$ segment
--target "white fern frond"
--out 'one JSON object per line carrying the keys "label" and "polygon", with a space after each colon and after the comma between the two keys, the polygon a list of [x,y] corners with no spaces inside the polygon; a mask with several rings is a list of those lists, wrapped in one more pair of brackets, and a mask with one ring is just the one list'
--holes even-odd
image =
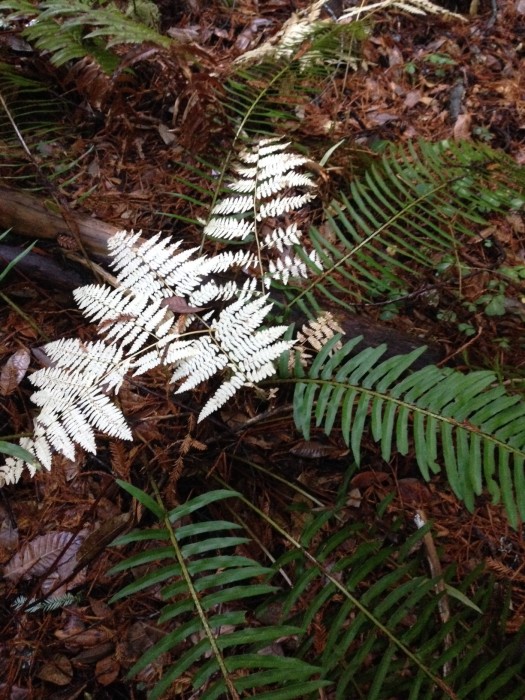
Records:
{"label": "white fern frond", "polygon": [[[282,339],[286,326],[262,327],[272,305],[257,289],[258,284],[270,285],[272,275],[286,281],[290,275],[305,276],[306,267],[299,258],[288,255],[270,264],[270,274],[265,274],[265,262],[260,256],[261,247],[277,250],[284,254],[287,247],[300,244],[301,234],[291,214],[314,198],[316,186],[311,176],[297,171],[308,159],[286,151],[290,145],[278,137],[262,140],[240,153],[229,194],[213,208],[211,218],[203,233],[221,241],[255,239],[257,254],[248,249],[220,252],[211,256],[199,254],[197,247],[181,250],[181,242],[155,235],[148,240],[141,239],[141,232],[118,232],[108,241],[117,287],[90,284],[74,291],[75,300],[86,318],[97,323],[104,340],[84,344],[79,339],[58,341],[45,346],[51,365],[34,373],[31,380],[36,388],[31,400],[41,409],[34,422],[33,436],[22,444],[46,469],[50,469],[54,451],[74,460],[77,446],[94,453],[96,430],[120,439],[132,439],[131,431],[119,407],[112,401],[129,372],[138,375],[160,366],[169,366],[173,371],[171,382],[181,382],[177,392],[189,390],[221,373],[222,383],[201,410],[200,421],[222,405],[240,389],[273,375],[275,362],[293,343]],[[10,456],[0,468],[0,483],[17,481],[26,466],[33,475],[36,468]],[[262,242],[257,222],[286,215],[291,221],[273,222]],[[243,283],[233,278],[219,279],[232,271],[243,274]]]}
{"label": "white fern frond", "polygon": [[221,215],[227,215],[237,213],[245,213],[254,210],[254,204],[253,197],[249,196],[232,196],[224,199],[214,206],[211,212],[212,216]]}
{"label": "white fern frond", "polygon": [[141,356],[131,364],[134,376],[142,374],[158,366],[163,365],[168,366],[178,362],[183,359],[195,356],[195,340],[179,340],[177,339],[169,344],[165,349],[157,347]]}
{"label": "white fern frond", "polygon": [[128,234],[124,232],[119,232],[109,240],[108,244],[114,257],[112,266],[117,273],[119,283],[123,288],[131,289],[137,294],[144,294],[153,299],[169,296],[175,293],[179,295],[184,294],[184,290],[176,288],[178,280],[184,280],[185,285],[193,278],[193,288],[199,284],[200,280],[199,276],[200,259],[190,259],[198,249],[197,247],[179,251],[180,241],[172,243],[172,237],[159,238],[160,233],[136,248],[135,244],[138,238],[138,234]]}
{"label": "white fern frond", "polygon": [[59,377],[59,385],[67,388],[67,383],[63,384],[63,376],[54,370],[61,369],[67,370],[73,381],[88,387],[94,380],[102,378],[106,390],[118,391],[129,368],[128,362],[124,358],[122,348],[108,345],[102,341],[84,343],[78,339],[62,339],[47,344],[44,348],[46,354],[53,366],[35,372],[31,378],[31,382],[36,386],[44,389],[55,381],[55,376]]}
{"label": "white fern frond", "polygon": [[261,158],[265,157],[272,154],[285,151],[291,144],[291,142],[284,142],[281,136],[263,138],[259,140],[250,148],[245,148],[240,151],[239,155],[239,159],[245,163],[252,164],[259,162]]}
{"label": "white fern frond", "polygon": [[286,285],[290,278],[308,278],[308,268],[304,262],[297,256],[285,256],[269,261],[269,276],[273,279],[277,279]]}
{"label": "white fern frond", "polygon": [[257,178],[261,180],[265,180],[273,176],[279,175],[301,166],[308,162],[308,159],[297,154],[289,153],[284,154],[278,153],[260,159],[255,167],[237,167],[236,172],[244,178],[251,179]]}
{"label": "white fern frond", "polygon": [[245,383],[244,377],[239,375],[235,375],[229,380],[224,382],[211,398],[207,400],[199,415],[198,421],[200,422],[223,406]]}
{"label": "white fern frond", "polygon": [[172,378],[173,382],[186,376],[186,379],[176,392],[179,393],[193,388],[228,366],[233,375],[223,383],[211,399],[204,406],[199,416],[201,420],[220,407],[241,387],[271,375],[275,370],[273,363],[282,353],[292,345],[291,341],[277,341],[287,330],[287,326],[278,326],[267,329],[260,329],[263,320],[271,308],[266,295],[247,302],[248,296],[244,294],[223,310],[211,325],[212,336],[204,336],[195,341],[195,356],[181,361]]}
{"label": "white fern frond", "polygon": [[315,194],[311,193],[306,193],[301,195],[281,197],[277,197],[270,202],[261,204],[256,216],[256,220],[260,221],[263,219],[271,217],[277,217],[289,212],[300,209],[315,198]]}
{"label": "white fern frond", "polygon": [[265,180],[263,178],[239,180],[229,185],[230,189],[236,192],[245,193],[251,193],[259,199],[265,199],[286,189],[294,187],[313,187],[314,185],[311,176],[292,171],[285,174],[271,176]]}
{"label": "white fern frond", "polygon": [[234,297],[239,289],[235,281],[230,281],[222,285],[218,285],[213,279],[211,281],[203,285],[189,297],[189,302],[191,306],[204,307],[213,301],[217,301],[219,300],[226,301]]}
{"label": "white fern frond", "polygon": [[259,62],[270,57],[278,58],[291,58],[293,54],[300,45],[311,37],[318,25],[322,8],[326,4],[326,0],[316,0],[307,7],[303,13],[294,13],[285,23],[279,32],[267,42],[260,46],[247,52],[235,59],[234,63],[241,64]]}
{"label": "white fern frond", "polygon": [[[7,457],[3,465],[0,465],[0,486],[17,483],[20,479],[26,468],[32,477],[36,474],[37,468],[34,464],[15,457]],[[19,440],[20,446],[28,452],[36,457],[33,438],[24,437]]]}
{"label": "white fern frond", "polygon": [[129,360],[123,357],[122,349],[116,346],[108,346],[104,342],[84,343],[77,339],[55,341],[45,346],[45,351],[53,365],[37,371],[31,376],[31,381],[38,390],[33,393],[31,400],[42,409],[35,420],[34,436],[29,449],[46,468],[50,470],[53,451],[60,452],[70,459],[74,459],[77,444],[93,454],[96,450],[94,430],[98,429],[109,435],[123,439],[132,439],[131,432],[122,413],[112,402],[107,393],[118,390],[130,366]]}
{"label": "white fern frond", "polygon": [[263,241],[263,248],[276,249],[280,252],[283,252],[284,247],[299,244],[302,237],[302,233],[298,228],[295,222],[284,228],[273,229],[264,236]]}
{"label": "white fern frond", "polygon": [[[297,342],[300,344],[309,344],[315,350],[319,352],[326,343],[334,337],[336,333],[344,333],[342,328],[330,312],[325,312],[320,316],[307,322],[297,334]],[[342,347],[342,342],[332,350],[334,352]]]}
{"label": "white fern frond", "polygon": [[124,313],[126,308],[129,304],[129,294],[122,288],[114,289],[106,285],[96,284],[91,284],[77,288],[73,292],[73,296],[78,306],[88,320],[95,322],[99,322],[103,320],[116,318]]}
{"label": "white fern frond", "polygon": [[342,24],[357,20],[369,15],[373,12],[392,8],[393,7],[414,14],[438,14],[455,19],[466,21],[466,17],[450,11],[428,0],[381,0],[377,2],[366,4],[361,4],[357,7],[346,9],[337,21]]}
{"label": "white fern frond", "polygon": [[217,254],[212,258],[208,258],[203,266],[204,274],[222,273],[234,267],[243,268],[247,268],[253,265],[256,261],[256,256],[249,251],[240,250],[234,253],[231,251],[227,251]]}
{"label": "white fern frond", "polygon": [[181,362],[177,363],[177,368],[173,374],[170,381],[173,383],[184,377],[188,377],[177,390],[176,393],[180,393],[193,388],[205,381],[226,367],[228,359],[219,349],[209,336],[203,336],[194,341],[194,354],[188,358],[184,358]]}
{"label": "white fern frond", "polygon": [[158,338],[167,334],[171,329],[175,321],[174,317],[169,315],[169,313],[165,307],[161,306],[162,300],[155,300],[150,302],[150,306],[146,307],[142,315],[138,317],[132,317],[128,319],[115,321],[106,335],[107,341],[120,341],[121,348],[129,345],[128,353],[132,354],[136,352],[145,345],[152,334]]}
{"label": "white fern frond", "polygon": [[255,233],[255,225],[253,221],[244,219],[240,220],[229,217],[214,217],[208,222],[203,231],[205,235],[226,240],[234,240],[232,239],[244,240]]}

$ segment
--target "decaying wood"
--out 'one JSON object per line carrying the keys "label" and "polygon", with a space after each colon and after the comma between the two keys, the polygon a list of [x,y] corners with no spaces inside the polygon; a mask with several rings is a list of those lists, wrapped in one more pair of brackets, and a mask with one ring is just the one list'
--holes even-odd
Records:
{"label": "decaying wood", "polygon": [[4,188],[0,188],[0,230],[12,229],[16,234],[39,239],[56,239],[59,234],[72,235],[71,225],[74,226],[86,251],[101,256],[107,256],[107,239],[117,232],[118,228],[97,219],[68,210],[67,218],[51,210],[50,206],[55,207],[54,202],[50,201],[48,206],[45,200],[28,193]]}
{"label": "decaying wood", "polygon": [[[66,289],[73,289],[89,282],[89,275],[69,262],[61,263],[53,258],[38,251],[33,250],[18,261],[13,271],[23,274],[33,282],[37,282],[45,285],[52,281],[54,286]],[[0,271],[21,253],[22,249],[18,247],[4,245],[0,245]]]}

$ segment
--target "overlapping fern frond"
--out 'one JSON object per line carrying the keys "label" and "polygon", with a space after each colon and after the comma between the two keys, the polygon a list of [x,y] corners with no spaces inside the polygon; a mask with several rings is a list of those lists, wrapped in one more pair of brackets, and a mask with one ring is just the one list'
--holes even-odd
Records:
{"label": "overlapping fern frond", "polygon": [[361,177],[355,179],[329,205],[324,229],[311,228],[309,237],[322,264],[322,272],[303,250],[296,250],[310,270],[308,283],[294,289],[292,285],[287,293],[290,300],[289,307],[298,306],[310,316],[317,316],[325,304],[337,305],[346,310],[353,310],[356,304],[393,301],[414,289],[421,281],[421,270],[426,268],[437,281],[441,262],[457,254],[461,258],[461,246],[475,235],[480,226],[486,226],[489,213],[520,209],[525,201],[525,172],[509,158],[483,145],[464,142],[453,144],[447,142],[435,144],[423,142],[407,147],[393,147]]}
{"label": "overlapping fern frond", "polygon": [[56,146],[59,139],[63,139],[68,135],[64,117],[68,110],[67,100],[58,99],[44,82],[34,77],[28,77],[12,66],[0,62],[0,140],[2,144],[0,151],[0,178],[6,183],[23,182],[26,187],[42,187],[35,175],[35,168],[26,149],[33,153],[38,153],[39,168],[52,183],[58,174],[66,172],[72,165],[71,159],[64,155],[59,160]]}
{"label": "overlapping fern frond", "polygon": [[[524,681],[525,661],[519,650],[524,636],[505,637],[505,623],[509,610],[502,599],[495,605],[496,585],[478,568],[463,582],[455,583],[453,566],[433,580],[426,575],[424,537],[429,531],[428,524],[408,536],[397,531],[397,544],[384,542],[384,532],[356,523],[342,523],[340,518],[329,536],[324,535],[328,519],[335,514],[325,511],[307,518],[301,537],[301,546],[292,547],[274,565],[275,570],[286,570],[292,578],[290,590],[276,600],[270,596],[265,605],[281,607],[283,620],[303,628],[296,656],[302,659],[315,659],[323,668],[321,678],[332,681],[331,696],[338,700],[356,697],[377,700],[400,698],[415,700],[446,698],[489,700],[496,697],[520,700]],[[340,494],[344,503],[348,497],[344,488]]]}
{"label": "overlapping fern frond", "polygon": [[[403,697],[414,699],[438,697],[490,699],[495,696],[519,700],[525,667],[525,660],[520,652],[523,636],[505,637],[505,624],[509,612],[503,598],[494,606],[495,584],[479,569],[458,583],[453,567],[431,579],[426,573],[427,552],[423,543],[430,531],[429,523],[410,533],[400,522],[389,524],[397,533],[396,544],[385,541],[379,512],[377,529],[347,521],[339,508],[309,514],[298,540],[274,524],[287,543],[286,551],[270,569],[232,550],[248,541],[239,532],[239,524],[211,519],[206,507],[227,498],[241,498],[245,506],[250,506],[245,497],[226,489],[203,494],[167,513],[160,502],[133,486],[119,482],[153,514],[161,526],[134,531],[120,538],[113,544],[135,547],[132,555],[112,569],[113,574],[140,569],[134,578],[113,597],[112,602],[160,585],[159,622],[165,626],[165,636],[142,656],[128,672],[132,678],[165,653],[163,675],[149,696],[155,700],[182,676],[190,678],[193,691],[203,698],[217,698],[227,693],[248,691],[261,698],[306,698],[323,686],[337,700],[357,696],[373,700]],[[284,571],[290,588],[283,592],[270,584],[272,573],[280,578]],[[248,617],[244,607],[258,600],[257,615]],[[293,654],[284,653],[280,645],[293,637]],[[343,484],[339,497],[341,503],[346,502],[347,490]],[[337,527],[327,529],[327,523],[337,515]],[[272,624],[263,622],[271,609]]]}
{"label": "overlapping fern frond", "polygon": [[[142,503],[159,520],[159,527],[131,532],[115,541],[114,546],[148,542],[150,546],[114,567],[110,573],[129,571],[162,561],[164,565],[138,577],[113,596],[112,602],[154,586],[161,585],[161,597],[164,602],[159,619],[169,630],[161,640],[147,651],[128,673],[131,678],[164,654],[174,651],[176,659],[150,694],[151,700],[161,697],[179,677],[190,675],[193,688],[203,700],[213,700],[227,693],[233,698],[244,691],[255,692],[257,697],[302,698],[329,683],[318,678],[320,667],[301,660],[276,653],[273,645],[300,632],[299,628],[288,625],[263,625],[250,623],[245,606],[253,599],[270,594],[276,589],[264,581],[273,571],[233,550],[249,540],[238,534],[239,526],[233,522],[198,519],[201,512],[212,503],[239,495],[230,490],[210,491],[168,512],[164,511],[163,506],[136,487],[120,482],[121,486]],[[195,519],[190,524],[181,524],[189,515]]]}
{"label": "overlapping fern frond", "polygon": [[356,463],[360,463],[362,442],[367,425],[374,440],[380,444],[382,458],[388,463],[394,452],[406,455],[413,450],[421,473],[428,480],[444,466],[448,482],[457,496],[472,510],[475,498],[486,488],[495,502],[502,500],[513,527],[525,518],[525,402],[517,395],[508,394],[491,371],[476,371],[466,374],[432,365],[409,374],[410,368],[424,347],[404,356],[397,356],[381,361],[386,345],[351,354],[361,338],[352,339],[337,351],[340,336],[334,336],[319,353],[307,371],[298,361],[295,368],[294,417],[297,426],[308,440],[313,420],[329,434],[339,425],[343,439],[351,447]]}

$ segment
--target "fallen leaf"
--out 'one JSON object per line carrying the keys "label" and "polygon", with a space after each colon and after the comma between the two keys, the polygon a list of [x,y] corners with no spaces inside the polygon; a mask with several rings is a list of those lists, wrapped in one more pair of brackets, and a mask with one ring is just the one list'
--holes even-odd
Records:
{"label": "fallen leaf", "polygon": [[464,114],[460,114],[457,119],[454,125],[453,130],[453,136],[456,141],[460,141],[467,140],[471,138],[471,129],[472,115],[468,113]]}
{"label": "fallen leaf", "polygon": [[418,479],[412,478],[403,478],[398,481],[398,488],[399,494],[405,504],[422,504],[428,502],[431,496],[431,492],[423,482]]}
{"label": "fallen leaf", "polygon": [[73,670],[70,661],[65,655],[57,654],[38,671],[37,675],[40,679],[59,686],[63,686],[67,685],[71,682],[73,675]]}
{"label": "fallen leaf", "polygon": [[120,666],[114,657],[108,656],[98,661],[95,670],[95,677],[100,684],[106,686],[114,682],[118,677],[120,670]]}
{"label": "fallen leaf", "polygon": [[209,307],[192,307],[188,305],[184,297],[178,296],[173,296],[171,297],[167,297],[162,300],[161,305],[167,307],[175,313],[184,314],[188,314],[197,313],[204,310]]}
{"label": "fallen leaf", "polygon": [[[42,592],[45,594],[57,587],[72,574],[77,565],[77,553],[87,534],[85,530],[74,536],[68,532],[52,532],[37,537],[25,544],[22,548],[8,563],[4,569],[4,576],[16,583],[23,578],[29,578],[48,574],[45,580],[41,584]],[[55,594],[59,595],[78,583],[75,576],[75,582],[69,581],[63,591],[55,590]]]}
{"label": "fallen leaf", "polygon": [[13,354],[4,365],[0,374],[0,393],[5,396],[14,392],[26,374],[30,361],[30,353],[27,349],[23,348]]}
{"label": "fallen leaf", "polygon": [[340,457],[347,453],[348,451],[329,445],[325,445],[319,442],[313,441],[300,441],[288,451],[293,455],[304,458],[313,459],[324,457],[330,457],[335,458]]}
{"label": "fallen leaf", "polygon": [[382,483],[387,483],[391,481],[391,476],[387,472],[379,471],[367,470],[359,473],[354,476],[351,481],[352,486],[361,490],[364,490],[372,485],[378,485]]}

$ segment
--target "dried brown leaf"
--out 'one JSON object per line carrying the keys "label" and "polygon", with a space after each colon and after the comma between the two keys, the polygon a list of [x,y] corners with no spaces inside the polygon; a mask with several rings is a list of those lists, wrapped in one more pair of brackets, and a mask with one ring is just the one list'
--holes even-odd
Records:
{"label": "dried brown leaf", "polygon": [[342,450],[339,448],[331,445],[327,445],[314,441],[300,441],[290,449],[290,453],[296,456],[309,459],[316,459],[322,457],[326,457],[337,458],[348,452],[347,450]]}
{"label": "dried brown leaf", "polygon": [[61,654],[57,654],[37,672],[37,676],[44,681],[60,686],[68,685],[71,681],[73,676],[73,671],[71,663],[67,657]]}
{"label": "dried brown leaf", "polygon": [[26,374],[30,361],[30,353],[27,349],[23,348],[13,354],[6,362],[0,374],[0,393],[5,396],[14,392]]}
{"label": "dried brown leaf", "polygon": [[[29,578],[42,575],[49,571],[47,578],[42,583],[42,591],[46,593],[53,589],[72,574],[77,564],[77,553],[86,535],[85,531],[73,536],[70,532],[57,532],[48,533],[37,537],[25,544],[19,552],[9,561],[4,570],[4,576],[14,582],[18,582],[21,578]],[[72,580],[64,590],[73,586]],[[58,591],[54,592],[59,595]]]}
{"label": "dried brown leaf", "polygon": [[98,661],[95,670],[95,676],[98,682],[105,686],[109,685],[117,679],[120,671],[120,666],[115,658],[108,656]]}

